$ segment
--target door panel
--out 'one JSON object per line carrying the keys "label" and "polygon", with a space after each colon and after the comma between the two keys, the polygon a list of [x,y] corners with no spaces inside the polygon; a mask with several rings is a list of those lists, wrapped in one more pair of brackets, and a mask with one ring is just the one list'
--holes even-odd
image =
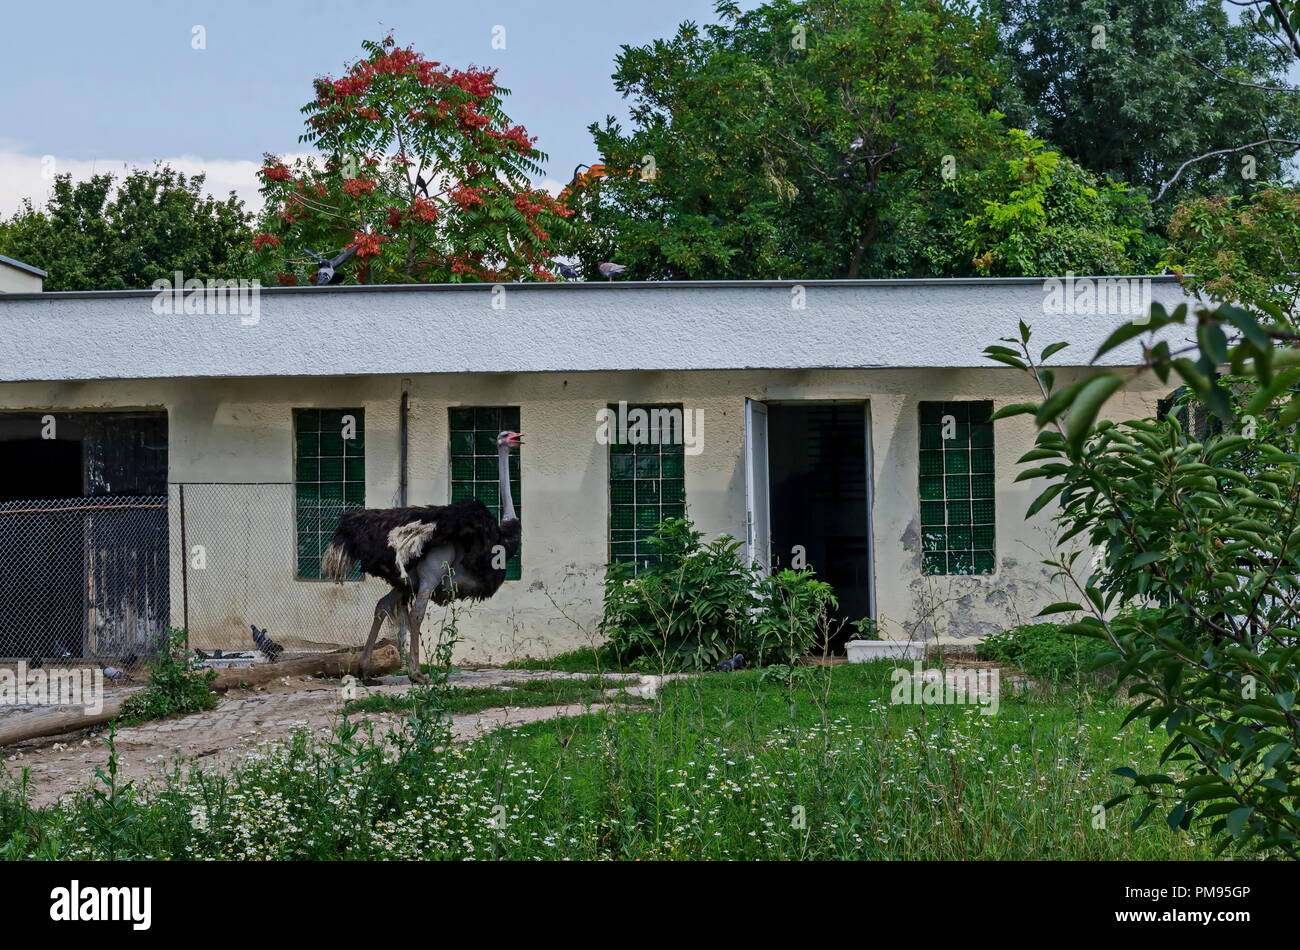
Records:
{"label": "door panel", "polygon": [[766,404],[747,398],[745,409],[746,494],[747,504],[747,555],[750,563],[757,563],[765,573],[770,569],[771,560],[768,456],[768,420]]}

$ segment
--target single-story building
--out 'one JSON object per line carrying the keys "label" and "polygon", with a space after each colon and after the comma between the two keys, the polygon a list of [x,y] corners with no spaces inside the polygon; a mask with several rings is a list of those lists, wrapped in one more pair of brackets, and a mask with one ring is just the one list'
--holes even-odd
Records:
{"label": "single-story building", "polygon": [[[290,646],[360,643],[385,584],[366,578],[335,585],[321,578],[320,557],[342,510],[476,498],[498,505],[496,433],[518,427],[526,440],[511,476],[522,525],[522,549],[497,596],[460,613],[458,659],[488,661],[565,651],[595,638],[607,562],[652,558],[644,539],[663,517],[686,514],[708,536],[731,534],[762,564],[809,564],[837,588],[843,620],[873,617],[884,637],[970,639],[1025,620],[1065,592],[1041,563],[1052,548],[1050,512],[1023,519],[1037,488],[1013,480],[1036,431],[1027,416],[988,423],[991,410],[1037,397],[1029,377],[984,358],[982,349],[1030,323],[1036,346],[1071,341],[1052,361],[1063,382],[1085,373],[1100,341],[1154,301],[1171,308],[1188,300],[1174,278],[1123,278],[692,282],[330,287],[0,294],[0,553],[0,656],[112,654],[177,626],[200,648],[247,648],[250,624]],[[1149,415],[1167,388],[1147,374],[1107,406],[1113,418]],[[1134,341],[1105,358],[1107,364],[1136,364],[1141,347]],[[431,612],[424,636],[436,636],[439,620]]]}

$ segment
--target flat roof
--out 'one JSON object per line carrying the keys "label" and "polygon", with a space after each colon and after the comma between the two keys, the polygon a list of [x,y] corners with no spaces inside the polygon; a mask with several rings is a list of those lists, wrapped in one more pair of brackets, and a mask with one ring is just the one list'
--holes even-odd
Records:
{"label": "flat roof", "polygon": [[[1172,276],[1072,277],[1058,278],[970,278],[906,280],[586,282],[260,288],[246,297],[208,290],[178,296],[151,290],[0,294],[0,381],[289,376],[407,375],[424,373],[994,367],[981,350],[1004,337],[1017,336],[1020,320],[1033,326],[1037,346],[1065,339],[1073,345],[1052,360],[1057,365],[1087,365],[1098,346],[1116,327],[1156,302],[1168,308],[1195,301]],[[1112,365],[1133,365],[1141,359],[1140,343],[1133,341],[1102,361]]]}

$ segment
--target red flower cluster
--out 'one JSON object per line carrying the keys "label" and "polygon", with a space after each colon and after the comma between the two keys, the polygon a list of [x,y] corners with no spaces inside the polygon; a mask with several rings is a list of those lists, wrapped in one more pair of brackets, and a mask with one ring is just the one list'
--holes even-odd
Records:
{"label": "red flower cluster", "polygon": [[264,178],[270,181],[287,181],[291,179],[292,175],[289,169],[282,163],[269,163],[261,169],[261,173]]}
{"label": "red flower cluster", "polygon": [[480,101],[489,97],[496,91],[497,87],[494,81],[496,70],[484,70],[471,67],[467,70],[454,70],[445,77],[450,84],[458,87]]}
{"label": "red flower cluster", "polygon": [[462,185],[449,192],[449,197],[465,210],[475,205],[485,203],[480,190],[467,185]]}
{"label": "red flower cluster", "polygon": [[348,194],[354,197],[357,197],[369,194],[376,186],[378,182],[362,177],[345,179],[343,183],[343,190]]}
{"label": "red flower cluster", "polygon": [[499,141],[510,143],[520,152],[531,151],[536,140],[535,136],[531,137],[527,135],[526,130],[522,125],[517,125],[503,132],[491,131],[487,133]]}
{"label": "red flower cluster", "polygon": [[259,251],[268,246],[273,247],[277,247],[281,245],[281,241],[279,237],[271,233],[263,232],[256,235],[253,240],[254,249]]}
{"label": "red flower cluster", "polygon": [[378,255],[380,251],[380,244],[390,239],[386,236],[375,234],[368,234],[361,232],[353,232],[353,240],[349,246],[356,246],[356,256],[361,258]]}
{"label": "red flower cluster", "polygon": [[436,220],[440,211],[433,203],[422,198],[417,197],[408,211],[409,215],[425,222],[432,222]]}

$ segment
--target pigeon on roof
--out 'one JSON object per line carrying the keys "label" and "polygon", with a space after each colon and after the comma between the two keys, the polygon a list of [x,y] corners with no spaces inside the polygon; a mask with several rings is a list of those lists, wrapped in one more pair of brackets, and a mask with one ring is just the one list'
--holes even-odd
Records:
{"label": "pigeon on roof", "polygon": [[603,262],[598,265],[598,269],[601,275],[612,281],[614,277],[623,273],[628,269],[625,265],[609,262]]}
{"label": "pigeon on roof", "polygon": [[328,259],[309,249],[304,248],[305,252],[320,264],[316,274],[315,283],[320,286],[337,283],[342,280],[342,275],[336,273],[336,269],[356,252],[356,245],[351,245],[332,258]]}

